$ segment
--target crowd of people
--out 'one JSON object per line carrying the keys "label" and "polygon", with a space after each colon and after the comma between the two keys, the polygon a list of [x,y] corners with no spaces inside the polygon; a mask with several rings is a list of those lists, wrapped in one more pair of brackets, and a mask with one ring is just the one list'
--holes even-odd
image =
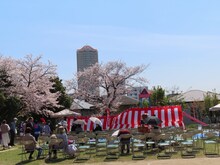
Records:
{"label": "crowd of people", "polygon": [[16,118],[15,118],[9,123],[5,120],[2,121],[0,125],[0,144],[2,144],[3,148],[3,149],[7,149],[13,147],[11,146],[15,146],[15,137],[17,133],[17,123],[18,119]]}
{"label": "crowd of people", "polygon": [[[6,119],[2,121],[0,127],[0,143],[3,147],[4,150],[8,149],[15,145],[15,139],[16,135],[22,137],[21,139],[23,140],[27,140],[32,141],[32,143],[25,146],[25,150],[30,151],[29,158],[29,159],[33,159],[33,154],[36,149],[38,153],[36,158],[40,158],[42,152],[42,148],[38,145],[37,145],[40,136],[46,136],[50,139],[62,139],[62,141],[59,145],[55,144],[48,144],[49,146],[49,150],[48,159],[55,158],[57,157],[57,150],[61,148],[62,148],[64,152],[68,153],[68,146],[69,144],[67,134],[67,121],[65,117],[57,120],[57,122],[55,125],[55,129],[51,130],[51,124],[50,120],[46,121],[43,117],[38,120],[34,119],[33,117],[29,117],[26,121],[20,121],[18,124],[18,120],[19,119],[15,118],[11,122],[7,123]],[[73,123],[71,131],[74,132],[79,133],[83,131],[82,125],[80,124],[75,124]],[[98,130],[100,131],[103,129],[97,125],[96,129],[93,130],[96,131]]]}
{"label": "crowd of people", "polygon": [[[50,125],[50,121],[48,121],[46,122],[44,118],[42,118],[39,120],[34,120],[34,118],[33,117],[29,117],[26,121],[22,121],[19,123],[18,124],[18,120],[15,116],[12,121],[8,123],[5,119],[1,122],[0,129],[0,143],[2,146],[4,151],[5,150],[10,148],[14,146],[15,146],[15,139],[16,135],[21,136],[23,140],[30,140],[34,142],[29,145],[25,146],[26,150],[31,151],[29,150],[34,149],[38,150],[38,158],[40,157],[42,150],[41,148],[36,145],[38,141],[39,136],[42,134],[50,136],[52,131],[51,130]],[[29,159],[32,159],[33,152],[30,152]]]}
{"label": "crowd of people", "polygon": [[[42,148],[37,145],[40,135],[49,137],[49,139],[62,139],[61,143],[57,144],[49,144],[48,142],[49,150],[48,159],[57,159],[57,150],[62,148],[64,152],[68,153],[69,145],[73,145],[68,141],[67,121],[66,118],[63,118],[57,122],[55,131],[51,129],[51,124],[49,120],[46,122],[44,118],[40,118],[40,120],[37,120],[30,116],[26,121],[21,121],[18,126],[17,120],[19,119],[15,118],[8,124],[6,120],[3,120],[0,127],[0,139],[3,149],[7,149],[15,145],[15,139],[16,135],[20,135],[25,140],[31,140],[34,142],[30,145],[25,146],[26,149],[31,151],[29,155],[29,159],[33,158],[34,149],[38,151],[37,158],[40,158],[42,152]],[[125,151],[128,155],[130,151],[131,133],[128,129],[120,129],[118,135],[121,145],[121,152],[123,155]],[[156,134],[160,134],[160,127],[157,125],[150,125],[145,122],[147,122],[148,114],[144,113],[140,122],[139,128],[145,128],[138,131],[143,132],[152,132]],[[77,118],[74,118],[70,128],[70,132],[74,132],[77,134],[84,131],[83,125],[87,123],[79,123]],[[97,133],[98,132],[102,131],[102,127],[99,123],[95,123],[94,126],[93,132]]]}

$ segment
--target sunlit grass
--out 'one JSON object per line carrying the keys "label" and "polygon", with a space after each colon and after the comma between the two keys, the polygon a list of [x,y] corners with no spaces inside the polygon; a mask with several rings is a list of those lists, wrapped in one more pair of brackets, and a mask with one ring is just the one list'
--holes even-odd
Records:
{"label": "sunlit grass", "polygon": [[[58,155],[58,159],[50,161],[50,162],[45,161],[45,159],[35,160],[28,161],[24,161],[22,162],[21,152],[21,148],[19,145],[17,146],[7,150],[0,150],[0,164],[5,165],[17,165],[21,164],[36,165],[56,164],[63,165],[69,165],[74,163],[74,159],[72,158],[63,158],[63,156],[62,155]],[[93,153],[90,159],[84,163],[98,163],[105,162],[105,156],[100,156],[98,157],[94,155]],[[129,161],[133,161],[132,159],[132,155],[130,155],[132,154],[128,155],[118,156],[120,157],[116,160],[111,160],[114,161],[120,162]],[[145,160],[156,160],[157,158],[157,151],[156,153],[150,154],[146,154],[146,156]],[[178,153],[172,154],[171,159],[176,159],[181,158],[180,152],[176,152]],[[205,157],[203,153],[203,150],[200,150],[197,154],[196,152],[196,157],[199,158]]]}

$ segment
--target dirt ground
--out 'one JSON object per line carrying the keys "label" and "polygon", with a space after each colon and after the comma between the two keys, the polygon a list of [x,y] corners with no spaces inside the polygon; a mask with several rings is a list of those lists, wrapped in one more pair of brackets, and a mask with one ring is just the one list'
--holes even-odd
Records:
{"label": "dirt ground", "polygon": [[175,159],[157,160],[146,160],[136,161],[122,162],[118,161],[112,162],[106,162],[91,164],[93,163],[85,164],[88,165],[220,165],[220,157],[218,158],[201,158],[183,159]]}

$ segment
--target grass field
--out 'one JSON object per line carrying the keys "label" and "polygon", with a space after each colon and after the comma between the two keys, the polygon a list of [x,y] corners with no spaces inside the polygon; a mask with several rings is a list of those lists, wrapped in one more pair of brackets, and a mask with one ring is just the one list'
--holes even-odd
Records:
{"label": "grass field", "polygon": [[[62,155],[58,155],[58,159],[52,160],[48,162],[47,160],[43,158],[43,159],[27,161],[22,161],[21,148],[21,147],[18,142],[17,145],[7,150],[2,150],[2,146],[0,146],[0,165],[19,165],[23,164],[34,165],[46,165],[50,164],[69,165],[76,164],[75,159],[71,158],[63,158],[63,156]],[[94,154],[92,154],[90,159],[84,163],[89,164],[94,164],[98,163],[101,164],[104,162],[106,162],[105,156],[97,156]],[[134,162],[134,160],[132,160],[132,156],[131,154],[129,155],[120,155],[118,159],[116,160],[108,160],[113,162],[116,161],[118,165],[121,162]],[[143,160],[147,162],[149,160],[157,160],[157,153],[151,154],[146,153],[146,158]],[[182,159],[180,151],[178,153],[172,154],[171,159]],[[203,154],[203,150],[200,150],[200,151],[196,153],[196,158],[203,158],[207,157]],[[220,151],[220,148],[218,144],[219,149]],[[220,140],[218,141],[219,143],[220,141]]]}
{"label": "grass field", "polygon": [[[75,164],[73,158],[64,158],[60,155],[59,154],[58,159],[49,161],[48,163],[45,159],[26,161],[22,161],[21,150],[20,146],[16,146],[12,148],[7,150],[0,150],[0,164],[3,165],[19,165],[23,164],[34,165],[56,164],[62,165],[66,165]],[[94,163],[99,163],[106,162],[105,157],[106,156],[102,156],[98,157],[94,155],[93,154],[89,161],[84,162],[89,164]],[[111,160],[113,161],[122,162],[133,161],[131,155],[120,156],[118,160]],[[153,154],[149,154],[148,156],[147,154],[145,160],[156,160],[157,158],[157,156]],[[180,153],[180,152],[177,153],[172,155],[171,159],[177,159],[181,158]],[[203,154],[202,149],[200,152],[196,154],[196,157],[199,158],[205,157]]]}

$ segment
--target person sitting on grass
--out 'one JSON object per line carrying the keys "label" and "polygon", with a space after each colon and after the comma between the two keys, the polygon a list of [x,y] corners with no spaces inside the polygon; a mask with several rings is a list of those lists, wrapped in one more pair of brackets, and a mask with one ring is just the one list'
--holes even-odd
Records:
{"label": "person sitting on grass", "polygon": [[39,159],[41,155],[42,151],[42,148],[36,146],[37,142],[35,139],[35,138],[32,134],[31,136],[32,129],[29,127],[26,128],[25,136],[23,136],[22,140],[25,141],[32,141],[34,142],[26,145],[25,146],[25,151],[26,149],[29,153],[30,151],[29,160],[33,159],[32,154],[33,156],[34,150],[37,150],[38,152],[37,159]]}

